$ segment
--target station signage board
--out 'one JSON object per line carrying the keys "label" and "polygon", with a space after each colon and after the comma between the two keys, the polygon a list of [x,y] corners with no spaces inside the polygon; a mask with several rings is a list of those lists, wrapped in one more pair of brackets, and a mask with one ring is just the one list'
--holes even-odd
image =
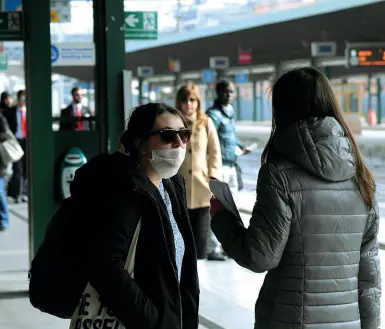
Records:
{"label": "station signage board", "polygon": [[216,74],[215,70],[211,69],[206,69],[202,71],[202,81],[205,83],[210,84],[215,82],[216,78]]}
{"label": "station signage board", "polygon": [[244,65],[248,65],[252,63],[252,55],[251,51],[239,51],[238,56],[238,60],[239,64]]}
{"label": "station signage board", "polygon": [[169,71],[175,73],[179,73],[181,70],[181,65],[180,60],[169,59],[169,63],[168,61],[169,67]]}
{"label": "station signage board", "polygon": [[56,43],[51,45],[51,60],[52,66],[91,66],[95,65],[95,47],[94,43]]}
{"label": "station signage board", "polygon": [[158,13],[154,11],[149,12],[145,11],[130,11],[124,13],[124,22],[125,40],[156,40],[158,37]]}
{"label": "station signage board", "polygon": [[356,67],[379,66],[385,66],[385,42],[381,43],[367,43],[347,44],[345,52],[346,58],[346,62],[348,67]]}
{"label": "station signage board", "polygon": [[209,60],[210,67],[211,69],[220,70],[224,70],[228,68],[229,66],[229,58],[227,57],[222,56],[218,57],[210,57],[210,62]]}
{"label": "station signage board", "polygon": [[235,82],[240,84],[241,83],[248,83],[249,81],[248,76],[248,72],[240,72],[235,75]]}
{"label": "station signage board", "polygon": [[141,66],[137,67],[137,76],[141,78],[144,78],[153,76],[153,67],[149,66]]}
{"label": "station signage board", "polygon": [[312,43],[311,44],[311,53],[312,57],[326,57],[335,56],[336,54],[337,47],[336,42],[314,42]]}

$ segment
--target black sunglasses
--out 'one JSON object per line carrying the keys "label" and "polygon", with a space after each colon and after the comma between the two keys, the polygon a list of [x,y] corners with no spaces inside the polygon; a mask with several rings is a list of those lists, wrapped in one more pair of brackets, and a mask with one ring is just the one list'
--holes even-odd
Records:
{"label": "black sunglasses", "polygon": [[184,103],[188,103],[190,101],[192,103],[196,101],[197,101],[197,99],[192,97],[185,97],[181,99],[181,102]]}
{"label": "black sunglasses", "polygon": [[192,130],[188,129],[175,130],[167,129],[162,129],[160,130],[156,130],[151,132],[150,135],[151,136],[159,134],[160,138],[163,143],[168,144],[175,142],[177,140],[177,136],[180,136],[179,137],[183,143],[187,144],[188,143],[190,139],[192,134]]}

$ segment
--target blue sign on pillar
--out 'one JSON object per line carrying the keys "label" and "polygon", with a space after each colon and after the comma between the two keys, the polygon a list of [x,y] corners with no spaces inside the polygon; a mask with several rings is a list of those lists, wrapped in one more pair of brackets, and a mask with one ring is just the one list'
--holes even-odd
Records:
{"label": "blue sign on pillar", "polygon": [[4,3],[4,11],[17,11],[21,10],[22,6],[22,0],[5,0]]}
{"label": "blue sign on pillar", "polygon": [[248,83],[248,74],[247,72],[243,72],[241,73],[237,73],[235,76],[235,82],[238,83]]}
{"label": "blue sign on pillar", "polygon": [[211,69],[204,69],[202,73],[202,78],[203,82],[208,84],[213,83],[215,82],[216,76],[215,71]]}

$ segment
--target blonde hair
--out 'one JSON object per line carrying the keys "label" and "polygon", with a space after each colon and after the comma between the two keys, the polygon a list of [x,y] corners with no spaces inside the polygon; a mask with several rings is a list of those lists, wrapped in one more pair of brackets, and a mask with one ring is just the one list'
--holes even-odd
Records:
{"label": "blonde hair", "polygon": [[208,117],[207,116],[203,111],[201,107],[201,100],[199,87],[195,84],[191,82],[188,82],[183,85],[180,88],[177,93],[176,98],[176,108],[180,110],[183,101],[190,96],[195,98],[198,102],[198,106],[196,111],[197,113],[197,121],[196,121],[198,125],[207,125],[208,121]]}

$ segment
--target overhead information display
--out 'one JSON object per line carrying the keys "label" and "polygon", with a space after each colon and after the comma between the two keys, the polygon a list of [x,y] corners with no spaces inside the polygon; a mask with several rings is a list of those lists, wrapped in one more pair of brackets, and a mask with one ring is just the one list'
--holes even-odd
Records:
{"label": "overhead information display", "polygon": [[385,43],[381,43],[373,44],[367,43],[369,44],[348,44],[346,48],[346,58],[348,66],[385,66]]}

